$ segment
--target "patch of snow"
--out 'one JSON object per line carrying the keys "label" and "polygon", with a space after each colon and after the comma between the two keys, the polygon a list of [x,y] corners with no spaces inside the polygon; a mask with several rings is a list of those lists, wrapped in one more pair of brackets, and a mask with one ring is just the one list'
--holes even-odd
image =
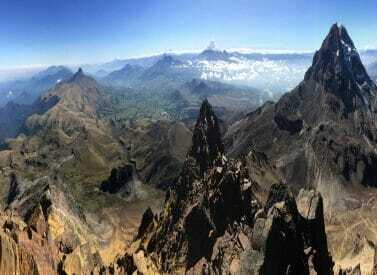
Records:
{"label": "patch of snow", "polygon": [[341,40],[342,45],[347,48],[347,49],[349,53],[353,51],[353,50],[357,50],[353,47],[352,47],[343,40]]}

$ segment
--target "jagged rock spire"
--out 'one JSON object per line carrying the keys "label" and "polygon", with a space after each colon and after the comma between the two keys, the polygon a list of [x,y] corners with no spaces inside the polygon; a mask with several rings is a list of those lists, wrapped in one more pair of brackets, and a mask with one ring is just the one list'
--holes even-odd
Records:
{"label": "jagged rock spire", "polygon": [[78,85],[82,88],[90,88],[97,87],[98,85],[98,83],[93,78],[86,75],[83,71],[81,67],[78,70],[66,83],[74,84]]}
{"label": "jagged rock spire", "polygon": [[204,173],[207,169],[212,167],[214,163],[224,152],[224,146],[221,139],[221,135],[218,120],[212,109],[212,107],[206,98],[202,103],[199,114],[193,134],[191,150],[189,152],[189,156],[195,158],[198,163],[200,167],[201,172]]}
{"label": "jagged rock spire", "polygon": [[81,67],[80,67],[76,73],[70,78],[70,82],[73,82],[83,77],[84,75],[85,77],[85,75]]}
{"label": "jagged rock spire", "polygon": [[323,85],[326,90],[341,98],[348,109],[352,111],[355,95],[363,101],[372,94],[372,90],[375,90],[375,85],[368,75],[365,68],[362,63],[359,55],[345,27],[339,24],[334,24],[331,28],[321,47],[316,53],[313,59],[313,64],[307,72],[305,76],[305,81],[313,80]]}

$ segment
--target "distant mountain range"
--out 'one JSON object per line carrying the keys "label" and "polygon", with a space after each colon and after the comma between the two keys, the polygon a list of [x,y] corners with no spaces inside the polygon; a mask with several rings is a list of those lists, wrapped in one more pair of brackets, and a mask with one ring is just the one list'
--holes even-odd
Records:
{"label": "distant mountain range", "polygon": [[0,95],[2,95],[0,98],[0,106],[4,105],[10,101],[21,104],[30,104],[34,102],[40,95],[44,91],[50,88],[56,84],[72,76],[72,71],[66,67],[62,66],[52,66],[47,68],[47,69],[36,74],[30,78],[19,80],[9,81],[0,83]]}
{"label": "distant mountain range", "polygon": [[[85,67],[88,71],[114,85],[127,86],[132,84],[135,85],[135,81],[141,74],[142,69],[147,70],[155,70],[154,74],[159,73],[156,69],[166,69],[166,66],[161,68],[155,66],[166,61],[167,57],[175,61],[175,75],[174,80],[176,80],[178,75],[181,80],[187,80],[193,77],[202,79],[219,81],[233,84],[250,86],[258,89],[266,93],[272,98],[277,98],[282,94],[294,88],[304,76],[305,71],[309,68],[313,58],[313,53],[260,53],[256,52],[248,53],[233,51],[225,51],[210,47],[199,53],[174,54],[164,55],[158,55],[144,58],[117,60],[100,65]],[[377,61],[377,50],[365,50],[360,52],[360,56],[367,69]],[[103,75],[105,71],[109,72],[107,76]]]}
{"label": "distant mountain range", "polygon": [[[82,66],[85,71],[107,86],[126,87],[156,87],[165,89],[180,85],[195,78],[229,83],[231,84],[251,86],[264,92],[272,99],[276,99],[285,92],[294,88],[304,76],[312,61],[313,53],[296,53],[292,52],[286,53],[261,52],[233,51],[218,50],[214,47],[209,47],[200,53],[168,54],[137,58],[123,59],[118,59],[105,63]],[[0,106],[5,105],[8,101],[12,100],[18,103],[29,104],[33,102],[43,90],[50,88],[59,81],[72,75],[71,69],[63,66],[53,66],[31,77],[10,81],[0,82],[0,94],[5,96],[0,97]],[[377,50],[361,50],[360,56],[373,80],[377,80]]]}
{"label": "distant mountain range", "polygon": [[[250,53],[246,54],[235,52],[222,51],[217,49],[209,48],[200,53],[180,54],[168,54],[136,59],[118,60],[93,67],[84,67],[87,71],[91,72],[96,76],[104,79],[107,84],[118,85],[137,85],[137,78],[145,83],[152,80],[154,84],[168,80],[171,84],[170,80],[183,82],[191,80],[193,78],[200,78],[206,80],[219,81],[239,85],[245,85],[260,89],[271,97],[281,94],[293,88],[302,78],[305,71],[309,66],[313,55],[309,53],[297,54],[268,54]],[[103,78],[103,71],[109,71],[108,75]],[[141,78],[139,74],[143,68],[145,72]],[[96,73],[101,71],[101,75]]]}

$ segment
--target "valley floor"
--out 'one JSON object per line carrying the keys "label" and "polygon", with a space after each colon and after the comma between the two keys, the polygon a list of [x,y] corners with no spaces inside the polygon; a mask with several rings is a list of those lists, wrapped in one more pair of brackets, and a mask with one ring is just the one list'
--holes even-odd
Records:
{"label": "valley floor", "polygon": [[142,187],[145,193],[145,197],[133,201],[120,204],[115,207],[109,207],[102,210],[100,215],[93,213],[86,214],[89,224],[94,230],[96,235],[101,237],[100,247],[97,249],[100,255],[104,264],[107,265],[111,264],[118,255],[122,252],[130,245],[137,233],[141,220],[143,214],[148,207],[150,207],[154,213],[159,213],[162,209],[165,196],[163,192],[152,187],[143,184]]}

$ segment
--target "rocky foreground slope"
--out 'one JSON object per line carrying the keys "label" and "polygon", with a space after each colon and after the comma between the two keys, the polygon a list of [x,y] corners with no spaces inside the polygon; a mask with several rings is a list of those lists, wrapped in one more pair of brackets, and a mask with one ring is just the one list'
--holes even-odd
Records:
{"label": "rocky foreground slope", "polygon": [[[151,141],[147,130],[134,128],[132,133],[112,124],[101,116],[101,111],[104,105],[108,104],[106,93],[99,84],[80,70],[69,79],[61,82],[41,96],[37,103],[47,107],[43,111],[31,113],[23,122],[23,133],[7,141],[0,152],[0,206],[16,216],[23,224],[20,231],[23,236],[27,229],[40,238],[34,238],[27,242],[37,246],[34,250],[26,249],[33,256],[38,274],[52,274],[63,271],[69,274],[88,274],[97,267],[110,263],[118,253],[124,250],[136,230],[143,211],[148,206],[158,210],[164,196],[150,186],[142,183],[156,163],[152,156],[142,153],[152,147],[157,151],[164,146],[160,153],[169,161],[173,155],[179,158],[180,152],[156,139]],[[161,137],[169,136],[169,145],[174,144],[178,127],[166,125],[160,129]],[[120,183],[120,192],[111,193],[100,187],[110,185],[110,191]],[[117,171],[129,171],[128,177],[117,177]],[[23,246],[15,236],[13,247]],[[130,140],[144,141],[143,148],[136,141],[132,145]],[[126,203],[131,200],[136,200],[133,204]]]}
{"label": "rocky foreground slope", "polygon": [[[176,188],[167,195],[163,211],[156,215],[149,209],[145,212],[135,241],[123,256],[119,257],[110,270],[115,272],[129,274],[133,273],[152,274],[166,273],[171,274],[296,274],[332,274],[333,262],[328,252],[323,213],[322,195],[314,191],[302,190],[297,204],[287,185],[282,183],[272,184],[267,199],[259,199],[257,193],[263,193],[259,183],[253,180],[257,165],[247,165],[247,163],[259,159],[253,151],[246,159],[237,161],[229,159],[225,156],[217,119],[208,102],[204,101],[194,130],[192,146],[188,153]],[[274,181],[266,176],[263,181],[270,182]]]}
{"label": "rocky foreground slope", "polygon": [[276,104],[267,103],[231,127],[226,136],[226,143],[231,155],[238,156],[247,153],[250,148],[263,151],[277,167],[283,178],[297,195],[302,187],[314,188],[323,195],[328,233],[332,253],[338,264],[355,267],[360,262],[363,275],[369,273],[372,267],[377,226],[375,222],[376,194],[375,188],[377,180],[376,175],[377,163],[376,102],[377,88],[366,72],[355,47],[344,26],[334,24],[314,57],[312,65],[306,73],[303,81],[291,92],[286,94]]}
{"label": "rocky foreground slope", "polygon": [[[333,25],[320,50],[315,54],[312,65],[306,73],[305,78],[292,92],[286,94],[275,104],[268,103],[235,125],[228,133],[226,141],[232,155],[239,155],[245,152],[251,147],[255,147],[276,159],[287,180],[293,181],[297,188],[304,185],[314,185],[331,180],[329,174],[335,174],[335,180],[341,183],[360,183],[374,187],[375,181],[373,172],[375,163],[374,147],[376,138],[375,112],[376,86],[369,77],[352,42],[344,26]],[[299,168],[299,174],[293,172],[294,168]]]}
{"label": "rocky foreground slope", "polygon": [[[105,111],[111,108],[102,87],[80,70],[68,80],[60,83],[41,97],[39,101],[49,107],[24,119],[24,133],[2,145],[0,153],[0,249],[0,274],[272,274],[376,274],[377,258],[375,250],[377,231],[374,212],[377,207],[376,174],[376,128],[375,111],[376,87],[367,74],[345,27],[334,25],[313,60],[313,64],[300,85],[275,104],[268,103],[231,127],[223,143],[218,119],[207,99],[202,104],[193,133],[182,123],[148,123],[144,125],[124,125],[120,122],[103,118]],[[160,213],[160,193],[140,181],[145,181],[169,190]],[[150,205],[141,217],[140,211]]]}

